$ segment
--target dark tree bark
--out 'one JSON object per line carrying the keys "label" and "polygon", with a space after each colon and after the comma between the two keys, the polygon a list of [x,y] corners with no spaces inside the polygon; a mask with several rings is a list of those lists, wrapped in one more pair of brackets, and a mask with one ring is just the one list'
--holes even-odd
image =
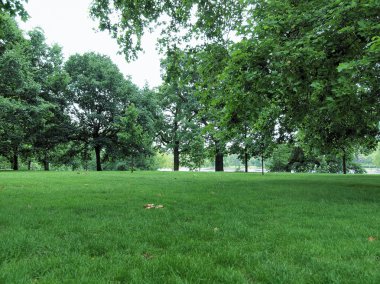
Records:
{"label": "dark tree bark", "polygon": [[220,142],[216,142],[215,145],[215,171],[217,172],[224,171],[224,155],[219,143]]}
{"label": "dark tree bark", "polygon": [[218,172],[220,171],[224,171],[224,163],[223,159],[224,159],[223,153],[217,153],[215,156],[215,171]]}
{"label": "dark tree bark", "polygon": [[261,161],[262,175],[264,175],[264,157],[262,154],[261,159]]}
{"label": "dark tree bark", "polygon": [[32,162],[30,159],[28,162],[28,171],[30,171],[31,170],[31,166]]}
{"label": "dark tree bark", "polygon": [[343,151],[342,163],[343,169],[343,174],[347,174],[347,170],[346,159],[346,153],[347,152]]}
{"label": "dark tree bark", "polygon": [[[248,159],[247,146],[245,146],[244,149],[244,159],[245,171],[247,174],[248,170]],[[248,125],[244,124],[244,136],[246,142],[247,139],[247,126]]]}
{"label": "dark tree bark", "polygon": [[12,163],[12,169],[16,171],[19,170],[18,154],[16,152],[13,156]]}
{"label": "dark tree bark", "polygon": [[244,159],[245,171],[247,174],[248,170],[248,154],[246,150],[245,149]]}
{"label": "dark tree bark", "polygon": [[49,156],[45,153],[44,157],[42,161],[43,165],[45,171],[49,171],[50,169],[50,165],[48,157]]}
{"label": "dark tree bark", "polygon": [[174,166],[174,171],[179,171],[180,161],[180,156],[179,158],[180,153],[179,148],[180,142],[178,138],[178,131],[179,125],[177,120],[178,118],[179,110],[177,105],[174,112],[174,119],[173,136],[174,146],[173,150]]}
{"label": "dark tree bark", "polygon": [[179,141],[175,141],[174,146],[173,152],[174,158],[174,171],[179,171],[180,161],[179,154],[180,156],[179,147]]}
{"label": "dark tree bark", "polygon": [[49,161],[45,159],[43,161],[44,170],[47,171],[51,170],[50,169],[49,165]]}
{"label": "dark tree bark", "polygon": [[95,146],[96,162],[96,167],[97,171],[102,171],[101,162],[101,154],[100,156],[101,150],[101,146],[97,145],[99,146]]}

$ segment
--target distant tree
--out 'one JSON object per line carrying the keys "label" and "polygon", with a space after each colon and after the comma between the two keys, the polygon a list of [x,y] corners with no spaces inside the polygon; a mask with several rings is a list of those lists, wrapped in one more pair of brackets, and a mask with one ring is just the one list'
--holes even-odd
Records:
{"label": "distant tree", "polygon": [[49,165],[55,147],[61,143],[69,142],[70,137],[74,135],[74,130],[71,124],[69,115],[65,112],[67,107],[66,90],[69,80],[69,76],[63,68],[63,57],[61,48],[57,45],[49,46],[46,42],[44,34],[41,29],[34,29],[28,33],[30,40],[27,50],[27,54],[31,61],[34,81],[40,85],[39,98],[45,102],[46,107],[44,108],[45,114],[42,114],[44,118],[34,135],[33,149],[36,156],[43,164],[45,170],[49,170]]}
{"label": "distant tree", "polygon": [[0,47],[0,97],[3,102],[3,110],[0,114],[1,120],[4,122],[0,126],[2,135],[0,138],[0,154],[6,156],[12,163],[12,168],[17,171],[19,167],[19,156],[22,151],[24,146],[29,147],[33,140],[33,136],[37,126],[41,121],[40,111],[46,106],[44,102],[38,99],[39,85],[34,79],[32,65],[26,51],[28,41],[23,37],[14,20],[8,16],[0,14],[0,26],[5,29],[0,29],[1,39],[3,43]]}
{"label": "distant tree", "polygon": [[268,162],[267,167],[269,171],[274,172],[290,172],[290,170],[288,166],[292,153],[292,149],[291,145],[287,144],[279,144],[274,150]]}
{"label": "distant tree", "polygon": [[160,100],[160,104],[163,114],[159,128],[158,135],[158,141],[161,147],[172,152],[173,156],[174,171],[178,171],[180,166],[180,155],[184,154],[190,131],[195,128],[193,126],[195,117],[198,111],[198,103],[195,97],[194,86],[195,74],[193,65],[192,64],[193,58],[191,53],[187,53],[177,48],[168,50],[166,58],[161,63],[164,74],[163,77],[164,82],[159,91]]}
{"label": "distant tree", "polygon": [[135,169],[135,161],[138,156],[148,156],[153,154],[152,144],[153,140],[149,132],[145,131],[141,124],[139,124],[139,111],[132,102],[126,109],[123,115],[118,118],[116,124],[118,131],[117,135],[118,139],[118,147],[121,153],[125,157],[131,157],[130,169],[132,173]]}
{"label": "distant tree", "polygon": [[270,156],[276,142],[284,139],[284,129],[280,119],[281,115],[281,109],[276,99],[271,91],[272,85],[270,69],[268,59],[270,49],[262,47],[256,42],[251,42],[243,39],[241,42],[234,44],[230,47],[230,56],[225,68],[220,76],[220,80],[225,86],[225,91],[219,99],[223,101],[226,106],[221,117],[222,123],[227,127],[227,134],[231,138],[230,151],[236,153],[245,165],[245,170],[248,171],[248,161],[252,156],[261,159],[262,173],[264,173],[264,159]]}
{"label": "distant tree", "polygon": [[224,84],[221,84],[221,75],[229,59],[229,54],[227,48],[222,44],[216,43],[203,46],[198,48],[196,54],[196,60],[195,64],[198,77],[196,84],[196,96],[199,102],[199,110],[197,114],[197,119],[203,126],[203,131],[209,151],[209,156],[215,161],[215,171],[224,171],[224,157],[226,153],[226,129],[222,121],[223,114],[226,106],[225,102],[222,98],[226,92]]}
{"label": "distant tree", "polygon": [[376,150],[372,155],[373,164],[377,166],[378,167],[380,167],[380,147],[379,144]]}

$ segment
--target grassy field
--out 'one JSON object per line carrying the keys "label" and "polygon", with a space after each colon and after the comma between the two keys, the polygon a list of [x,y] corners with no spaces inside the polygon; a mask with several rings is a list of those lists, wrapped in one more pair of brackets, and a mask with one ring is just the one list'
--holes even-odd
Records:
{"label": "grassy field", "polygon": [[[47,172],[0,172],[0,283],[380,283],[380,187],[380,176],[297,175],[269,174],[263,177],[257,174],[223,173],[104,172]],[[146,203],[163,204],[163,209],[143,209]]]}

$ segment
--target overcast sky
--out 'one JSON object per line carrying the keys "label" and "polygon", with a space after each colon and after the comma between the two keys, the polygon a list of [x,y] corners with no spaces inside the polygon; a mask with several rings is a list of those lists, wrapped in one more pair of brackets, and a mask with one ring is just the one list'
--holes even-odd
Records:
{"label": "overcast sky", "polygon": [[72,54],[93,51],[110,56],[114,63],[118,65],[122,73],[131,76],[134,83],[141,87],[147,82],[151,88],[159,85],[161,81],[160,76],[160,68],[158,52],[155,50],[156,36],[147,34],[143,39],[142,43],[145,53],[140,55],[137,61],[130,63],[126,62],[123,55],[116,55],[119,49],[115,40],[111,38],[107,32],[99,32],[93,31],[97,24],[91,20],[89,16],[89,7],[91,0],[29,0],[25,7],[31,18],[25,23],[20,23],[20,27],[24,30],[29,30],[35,27],[41,27],[44,31],[49,44],[56,43],[63,47],[63,52],[66,59]]}

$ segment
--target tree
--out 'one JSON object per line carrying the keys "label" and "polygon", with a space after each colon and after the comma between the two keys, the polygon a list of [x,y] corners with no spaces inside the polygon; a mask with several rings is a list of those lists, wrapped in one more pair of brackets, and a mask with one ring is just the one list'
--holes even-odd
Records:
{"label": "tree", "polygon": [[0,153],[8,158],[12,163],[12,168],[17,171],[19,167],[19,155],[25,145],[31,145],[37,125],[41,122],[39,114],[44,105],[37,97],[40,87],[38,83],[34,81],[32,65],[30,59],[27,55],[26,49],[28,44],[27,40],[23,38],[21,32],[13,19],[6,15],[0,14],[0,26],[5,28],[0,33],[3,44],[0,49],[0,97],[4,103],[4,108],[0,115],[3,124],[0,126],[2,135],[0,138]]}
{"label": "tree", "polygon": [[60,144],[67,142],[75,132],[71,124],[69,115],[64,111],[67,107],[66,90],[69,80],[69,76],[63,68],[63,60],[62,49],[58,45],[48,46],[46,43],[44,34],[41,29],[35,29],[28,33],[30,39],[29,44],[27,49],[27,53],[32,65],[34,81],[40,85],[39,97],[45,102],[43,120],[36,132],[33,144],[34,153],[43,164],[45,170],[49,170],[49,165],[54,148]]}
{"label": "tree", "polygon": [[258,43],[259,47],[268,50],[266,62],[270,71],[268,90],[275,98],[276,103],[281,109],[281,123],[292,132],[300,131],[304,133],[305,143],[325,153],[333,153],[342,157],[343,173],[346,173],[346,157],[355,149],[361,148],[366,150],[373,149],[379,132],[378,124],[379,118],[379,69],[377,49],[369,47],[377,44],[375,36],[379,34],[378,17],[380,7],[376,1],[268,1],[251,1],[251,13],[247,13],[248,17],[239,30],[249,41]]}
{"label": "tree", "polygon": [[174,171],[178,171],[180,166],[180,155],[183,154],[186,147],[184,147],[188,140],[190,131],[194,129],[193,124],[194,119],[198,111],[198,104],[194,92],[194,82],[195,78],[194,65],[192,65],[193,57],[192,52],[185,52],[177,48],[168,50],[166,59],[162,63],[164,74],[163,78],[164,82],[160,89],[161,107],[163,111],[164,117],[162,117],[158,139],[159,143],[167,149],[173,152],[173,159]]}
{"label": "tree", "polygon": [[81,137],[88,138],[90,141],[82,141],[89,144],[94,148],[96,159],[96,167],[98,171],[102,171],[101,162],[101,154],[104,149],[108,147],[112,147],[116,138],[117,130],[114,123],[117,116],[121,114],[128,101],[128,96],[130,96],[130,91],[123,76],[117,67],[109,57],[93,53],[86,53],[82,55],[72,55],[65,64],[65,68],[72,79],[68,87],[70,95],[70,112],[80,132]]}
{"label": "tree", "polygon": [[225,126],[222,122],[223,112],[226,106],[224,101],[222,98],[226,92],[225,85],[220,83],[221,75],[229,59],[229,54],[227,48],[222,44],[216,43],[203,46],[197,49],[196,56],[196,60],[195,64],[198,76],[196,83],[196,96],[199,101],[199,111],[197,114],[197,118],[203,125],[203,130],[210,154],[214,158],[215,164],[215,171],[224,171],[224,156],[226,152],[226,143]]}
{"label": "tree", "polygon": [[127,107],[123,116],[119,117],[116,123],[116,126],[119,130],[117,134],[118,140],[118,146],[123,156],[131,158],[130,169],[132,173],[135,168],[135,161],[138,156],[147,156],[152,154],[152,143],[153,139],[149,134],[142,126],[139,122],[139,112],[133,103]]}
{"label": "tree", "polygon": [[221,116],[221,121],[225,125],[227,134],[231,140],[230,151],[237,154],[240,159],[244,161],[246,173],[248,170],[248,160],[252,157],[256,157],[261,160],[262,174],[264,173],[264,159],[270,155],[276,142],[284,139],[284,135],[287,131],[283,127],[281,120],[281,110],[275,96],[271,93],[272,85],[272,76],[268,60],[270,49],[253,41],[244,40],[235,44],[230,47],[230,56],[222,73],[219,78],[224,85],[225,93],[218,99],[224,102],[225,107]]}

